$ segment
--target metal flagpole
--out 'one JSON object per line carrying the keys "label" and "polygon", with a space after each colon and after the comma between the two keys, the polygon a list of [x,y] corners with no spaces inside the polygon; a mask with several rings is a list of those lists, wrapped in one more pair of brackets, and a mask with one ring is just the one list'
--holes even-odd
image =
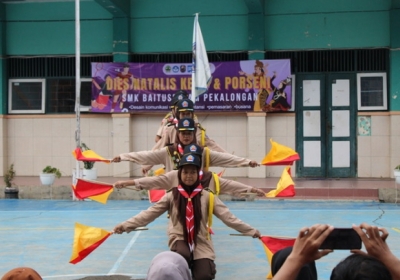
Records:
{"label": "metal flagpole", "polygon": [[[80,149],[80,92],[81,88],[80,73],[80,5],[79,0],[75,0],[75,46],[76,78],[76,97],[75,101],[76,123],[76,128],[75,135],[76,147]],[[76,164],[75,175],[72,184],[75,185],[76,183],[76,179],[80,177],[80,167],[79,162],[80,161],[76,160]],[[72,200],[76,200],[74,192],[72,192]]]}

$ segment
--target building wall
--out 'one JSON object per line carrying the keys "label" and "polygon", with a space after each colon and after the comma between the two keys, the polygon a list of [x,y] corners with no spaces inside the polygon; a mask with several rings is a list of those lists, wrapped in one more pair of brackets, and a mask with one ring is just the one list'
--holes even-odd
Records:
{"label": "building wall", "polygon": [[[272,0],[264,1],[259,5],[264,7],[263,21],[256,25],[248,25],[255,19],[249,20],[250,1],[232,0],[211,1],[207,0],[194,2],[183,0],[172,1],[149,0],[145,1],[131,1],[128,13],[130,25],[126,35],[129,39],[129,51],[136,53],[187,52],[191,50],[193,22],[193,14],[199,12],[202,31],[208,51],[254,51],[249,48],[252,34],[260,28],[264,32],[263,45],[265,50],[302,50],[384,47],[390,47],[389,112],[358,114],[372,117],[371,136],[358,136],[358,177],[392,177],[392,168],[400,162],[400,128],[400,94],[400,56],[399,52],[400,0],[395,0],[315,1],[286,1]],[[57,165],[65,175],[70,175],[76,164],[70,152],[76,147],[74,137],[76,122],[74,115],[6,116],[7,85],[5,56],[60,55],[75,55],[75,5],[73,1],[63,2],[46,2],[15,4],[3,4],[0,8],[0,56],[0,86],[3,118],[0,127],[2,143],[0,147],[0,174],[5,166],[14,163],[18,175],[25,176],[37,175],[46,164]],[[96,115],[88,114],[81,117],[81,140],[102,156],[110,158],[122,152],[145,150],[152,148],[155,133],[163,114],[146,115]],[[265,136],[265,143],[260,143],[249,137],[249,132],[254,132],[249,117],[244,114],[199,114],[201,121],[207,129],[209,135],[229,151],[237,155],[246,157],[254,152],[248,147],[255,145],[265,152],[270,148],[269,138],[295,148],[295,116],[291,114],[267,115],[264,126],[260,130]],[[111,13],[97,1],[80,1],[81,15],[81,55],[96,54],[110,54],[114,53],[116,23]],[[112,164],[96,163],[100,176],[140,176],[140,165],[128,163]],[[246,168],[225,171],[227,176],[247,176],[252,173]],[[267,176],[280,176],[281,167],[262,167]],[[265,153],[254,159],[261,161]]]}
{"label": "building wall", "polygon": [[364,0],[350,1],[341,0],[339,1],[322,1],[316,2],[311,0],[299,1],[265,1],[265,30],[266,36],[265,47],[269,50],[277,50],[282,49],[286,50],[299,49],[327,49],[389,46],[390,42],[390,16],[391,0],[382,1]]}
{"label": "building wall", "polygon": [[[74,136],[77,126],[75,116],[67,115],[59,115],[55,116],[8,116],[3,119],[4,136],[3,144],[9,147],[0,151],[0,158],[4,154],[6,166],[13,163],[18,176],[37,176],[46,165],[57,166],[62,172],[63,176],[72,176],[72,169],[76,167],[76,162],[72,155],[76,145]],[[151,150],[154,144],[155,135],[163,115],[131,115],[127,114],[121,115],[98,115],[90,114],[81,116],[80,123],[81,141],[104,158],[112,158],[122,153],[133,151],[142,151]],[[252,140],[246,138],[247,124],[247,118],[245,114],[228,116],[212,116],[199,114],[200,123],[207,129],[207,135],[219,143],[223,147],[237,156],[248,157],[247,142]],[[141,176],[141,165],[124,162],[110,164],[96,163],[94,167],[98,169],[98,176],[114,176],[118,177]],[[226,169],[226,175],[236,177],[248,177],[248,168]],[[261,162],[265,154],[259,153],[258,157],[251,159]],[[271,171],[270,176],[281,176]],[[212,168],[213,171],[221,171],[221,168]],[[269,146],[263,141],[259,145]],[[265,127],[259,129],[265,132]],[[259,169],[267,168],[263,166]]]}

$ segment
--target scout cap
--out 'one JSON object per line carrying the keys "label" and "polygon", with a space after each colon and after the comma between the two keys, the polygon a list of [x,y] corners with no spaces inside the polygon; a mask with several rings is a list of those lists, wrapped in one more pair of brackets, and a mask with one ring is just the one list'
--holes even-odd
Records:
{"label": "scout cap", "polygon": [[193,119],[191,118],[182,118],[184,119],[180,119],[177,124],[177,130],[180,131],[194,131],[195,129],[195,123]]}
{"label": "scout cap", "polygon": [[200,146],[196,144],[190,144],[186,146],[185,146],[183,154],[185,155],[188,154],[193,154],[202,157],[203,153],[203,148]]}
{"label": "scout cap", "polygon": [[188,155],[184,155],[180,160],[179,165],[180,168],[186,165],[193,165],[199,168],[201,168],[201,163],[200,159],[197,155],[191,154],[186,154]]}
{"label": "scout cap", "polygon": [[7,272],[1,279],[2,280],[42,280],[42,278],[34,269],[27,267],[17,267],[19,268],[15,268]]}
{"label": "scout cap", "polygon": [[194,104],[192,100],[188,99],[184,99],[179,101],[178,102],[176,105],[178,112],[185,111],[193,111],[194,109]]}
{"label": "scout cap", "polygon": [[172,98],[170,106],[171,109],[175,107],[175,106],[179,101],[184,99],[188,99],[189,94],[185,91],[184,90],[180,90],[176,92]]}

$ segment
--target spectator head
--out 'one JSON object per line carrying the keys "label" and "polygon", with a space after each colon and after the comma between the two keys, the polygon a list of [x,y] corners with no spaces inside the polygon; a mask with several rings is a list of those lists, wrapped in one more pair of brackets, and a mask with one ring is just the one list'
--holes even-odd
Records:
{"label": "spectator head", "polygon": [[182,256],[177,253],[169,251],[165,251],[158,254],[154,257],[152,261],[149,269],[147,275],[146,280],[190,280],[192,279],[188,264]]}
{"label": "spectator head", "polygon": [[42,280],[42,278],[34,269],[27,267],[19,267],[11,270],[6,273],[1,279],[2,280]]}
{"label": "spectator head", "polygon": [[[273,255],[271,263],[271,270],[273,276],[277,273],[292,251],[292,247],[288,247],[278,251]],[[300,271],[296,279],[297,280],[318,280],[316,267],[315,262],[310,262],[303,266]]]}
{"label": "spectator head", "polygon": [[346,258],[336,265],[331,274],[330,280],[356,280],[360,279],[367,280],[373,280],[377,279],[382,280],[391,280],[392,278],[390,273],[386,266],[378,260],[370,256],[366,255],[356,254],[352,254]]}

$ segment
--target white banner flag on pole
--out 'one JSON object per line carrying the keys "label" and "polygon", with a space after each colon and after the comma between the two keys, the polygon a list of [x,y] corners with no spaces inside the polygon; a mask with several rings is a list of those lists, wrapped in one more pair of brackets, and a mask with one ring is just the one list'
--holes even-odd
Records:
{"label": "white banner flag on pole", "polygon": [[212,78],[206,50],[203,38],[198,20],[198,12],[195,15],[193,35],[192,56],[192,83],[191,100],[195,103],[197,97],[207,91]]}

